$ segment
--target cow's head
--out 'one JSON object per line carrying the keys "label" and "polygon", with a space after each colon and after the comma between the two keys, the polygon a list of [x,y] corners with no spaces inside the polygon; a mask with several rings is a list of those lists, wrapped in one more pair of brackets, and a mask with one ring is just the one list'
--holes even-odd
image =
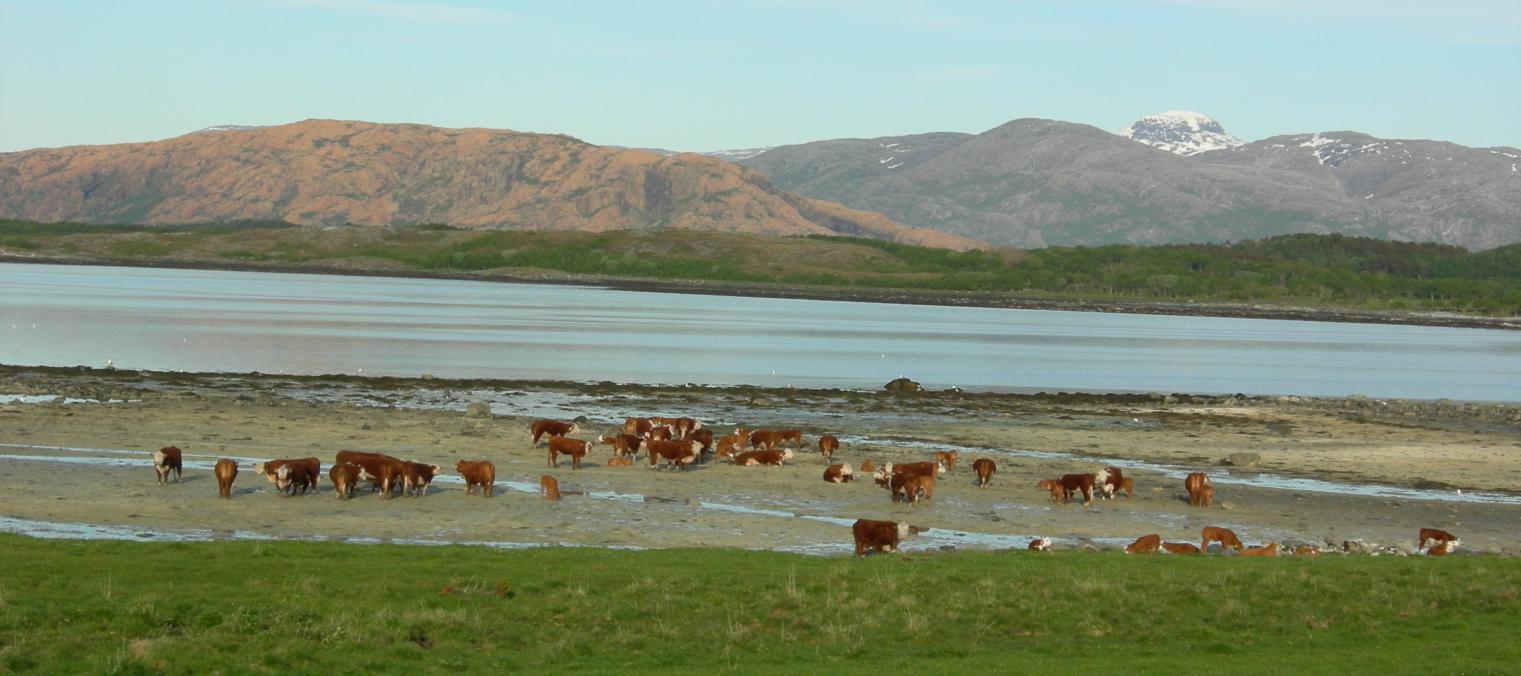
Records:
{"label": "cow's head", "polygon": [[936,476],[942,476],[947,473],[947,469],[945,463],[937,460],[936,465]]}
{"label": "cow's head", "polygon": [[853,474],[851,466],[847,463],[841,465],[840,475],[847,477],[852,476]]}
{"label": "cow's head", "polygon": [[573,422],[572,422],[569,427],[565,435],[575,434],[578,430],[578,424]]}
{"label": "cow's head", "polygon": [[155,467],[161,467],[165,464],[166,456],[165,452],[162,450],[153,452],[152,456]]}
{"label": "cow's head", "polygon": [[794,457],[794,452],[790,449],[784,449],[780,458],[784,461],[792,460],[795,456]]}
{"label": "cow's head", "polygon": [[612,435],[601,435],[598,439],[598,443],[607,444],[611,444],[615,443],[616,437]]}
{"label": "cow's head", "polygon": [[898,540],[906,539],[910,533],[910,525],[905,522],[900,522],[896,524],[896,532]]}
{"label": "cow's head", "polygon": [[261,474],[267,474],[265,467],[265,463],[259,462],[253,463],[253,472]]}

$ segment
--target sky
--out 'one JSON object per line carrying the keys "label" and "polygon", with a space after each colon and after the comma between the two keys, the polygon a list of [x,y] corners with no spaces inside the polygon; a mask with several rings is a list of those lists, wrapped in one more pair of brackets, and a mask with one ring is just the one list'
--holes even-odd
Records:
{"label": "sky", "polygon": [[1439,139],[1468,145],[1521,147],[1521,0],[1055,0],[1049,1],[739,0],[488,2],[473,0],[220,0],[184,1],[0,0],[0,150],[157,140],[220,124],[271,125],[326,118],[565,133],[595,144],[702,151],[938,131],[980,132],[1022,117],[1050,118],[1116,130],[1142,115],[1176,109],[1207,113],[1245,141],[1279,134],[1355,130],[1381,137]]}

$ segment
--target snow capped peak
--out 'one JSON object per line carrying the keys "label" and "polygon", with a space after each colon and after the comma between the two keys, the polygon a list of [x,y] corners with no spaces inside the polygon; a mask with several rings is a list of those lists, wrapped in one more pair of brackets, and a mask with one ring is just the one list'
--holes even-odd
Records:
{"label": "snow capped peak", "polygon": [[1127,138],[1180,155],[1189,156],[1213,150],[1232,148],[1243,145],[1243,141],[1227,133],[1217,121],[1201,113],[1174,110],[1143,117],[1115,133]]}

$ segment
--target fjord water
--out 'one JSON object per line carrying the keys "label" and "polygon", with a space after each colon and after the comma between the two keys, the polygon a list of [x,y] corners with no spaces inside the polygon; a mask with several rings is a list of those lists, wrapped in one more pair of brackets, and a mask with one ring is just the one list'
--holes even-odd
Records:
{"label": "fjord water", "polygon": [[635,292],[583,286],[244,272],[0,263],[0,363],[15,365],[94,366],[163,370],[570,380],[635,383],[874,388],[903,374],[934,388],[957,386],[969,390],[1126,391],[1367,396],[1521,402],[1521,331],[973,308]]}

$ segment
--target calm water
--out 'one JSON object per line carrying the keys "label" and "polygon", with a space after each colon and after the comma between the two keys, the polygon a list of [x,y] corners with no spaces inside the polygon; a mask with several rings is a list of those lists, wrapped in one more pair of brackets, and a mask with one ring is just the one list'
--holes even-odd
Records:
{"label": "calm water", "polygon": [[81,365],[166,370],[513,378],[652,383],[742,384],[874,388],[902,374],[935,388],[954,386],[979,390],[1077,390],[1329,395],[1521,401],[1521,332],[1308,322],[917,306],[631,292],[587,287],[243,272],[0,264],[0,363],[30,365]]}

